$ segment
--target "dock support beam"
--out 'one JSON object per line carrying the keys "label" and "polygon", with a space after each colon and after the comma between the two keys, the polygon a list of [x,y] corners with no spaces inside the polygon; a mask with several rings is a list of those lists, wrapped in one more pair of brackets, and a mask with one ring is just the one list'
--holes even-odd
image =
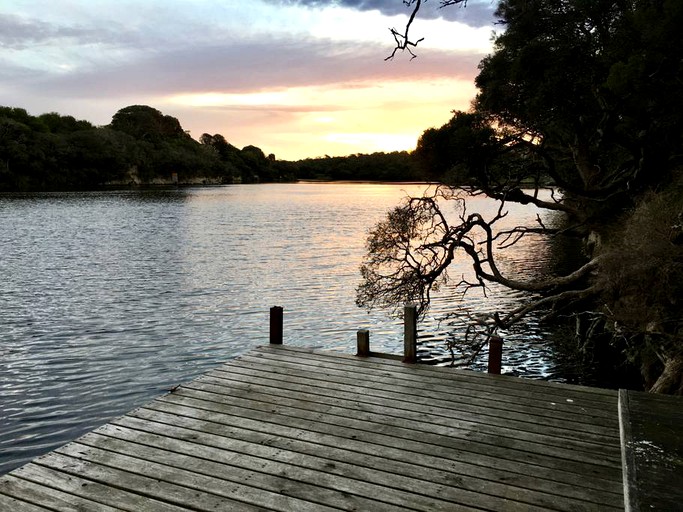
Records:
{"label": "dock support beam", "polygon": [[270,344],[282,345],[283,341],[283,308],[279,306],[275,306],[270,308]]}
{"label": "dock support beam", "polygon": [[357,356],[363,357],[367,357],[370,355],[370,351],[369,330],[365,329],[357,330]]}
{"label": "dock support beam", "polygon": [[407,304],[404,308],[404,357],[403,362],[413,364],[417,362],[417,306],[414,304]]}
{"label": "dock support beam", "polygon": [[497,336],[491,336],[489,339],[488,371],[489,374],[495,374],[500,375],[502,366],[502,349],[503,341],[501,337]]}

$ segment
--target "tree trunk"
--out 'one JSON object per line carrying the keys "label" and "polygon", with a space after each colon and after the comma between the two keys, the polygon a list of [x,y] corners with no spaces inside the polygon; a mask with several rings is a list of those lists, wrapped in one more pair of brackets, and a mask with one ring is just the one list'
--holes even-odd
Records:
{"label": "tree trunk", "polygon": [[659,393],[679,395],[683,395],[683,355],[680,355],[674,358],[667,359],[662,373],[650,389],[649,392]]}

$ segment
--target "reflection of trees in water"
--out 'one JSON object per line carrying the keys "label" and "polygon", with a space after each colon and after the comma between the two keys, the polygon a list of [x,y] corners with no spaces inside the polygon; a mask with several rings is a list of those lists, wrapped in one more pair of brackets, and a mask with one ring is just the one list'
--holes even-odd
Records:
{"label": "reflection of trees in water", "polygon": [[[433,296],[430,310],[421,325],[420,342],[420,354],[423,361],[435,364],[450,365],[485,371],[487,364],[487,344],[494,311],[504,316],[516,309],[521,301],[538,298],[538,294],[510,289],[495,283],[488,285],[486,293],[481,290],[467,290],[466,294],[458,286],[458,279],[453,279]],[[564,372],[556,367],[552,345],[549,341],[551,333],[548,326],[540,322],[541,313],[532,312],[519,323],[497,331],[505,340],[503,363],[504,373],[535,378],[548,378],[556,380],[566,380]],[[507,274],[526,279],[539,280],[551,275],[559,257],[568,257],[570,253],[540,235],[531,234],[520,239],[517,243],[498,252],[501,270]],[[500,230],[505,230],[528,221],[529,213],[513,206],[509,217],[504,220]],[[454,262],[450,274],[466,280],[472,278],[472,269],[464,257]],[[481,211],[495,211],[496,201],[476,197],[475,205]],[[545,219],[549,225],[555,222],[552,216]]]}
{"label": "reflection of trees in water", "polygon": [[[545,325],[544,330],[551,348],[557,375],[566,382],[602,387],[619,387],[638,388],[642,385],[636,368],[624,359],[623,354],[625,347],[611,336],[605,336],[607,318],[602,314],[591,311],[590,304],[586,304],[585,310],[558,315],[554,321]],[[584,242],[577,237],[557,237],[548,240],[548,258],[546,262],[547,267],[562,273],[576,267],[586,261]]]}
{"label": "reflection of trees in water", "polygon": [[[530,312],[518,322],[495,332],[504,338],[503,370],[507,375],[608,387],[627,384],[631,387],[638,386],[633,368],[622,365],[623,358],[618,357],[621,348],[608,343],[596,343],[597,338],[584,336],[595,320],[589,314],[557,314],[551,323],[543,320],[548,311],[542,308]],[[463,295],[454,279],[433,296],[430,310],[421,324],[419,354],[423,362],[467,368],[486,372],[488,337],[494,324],[493,313],[504,316],[518,308],[521,301],[531,301],[541,299],[541,294],[510,289],[498,284],[489,285],[486,295],[470,290]],[[529,235],[505,250],[504,257],[500,258],[502,270],[509,274],[540,281],[556,273],[568,273],[570,269],[580,267],[586,260],[580,238],[560,237],[544,238],[538,235]],[[522,217],[509,219],[509,226],[521,221]],[[549,218],[547,224],[560,223],[561,219]],[[456,262],[457,273],[468,269]]]}

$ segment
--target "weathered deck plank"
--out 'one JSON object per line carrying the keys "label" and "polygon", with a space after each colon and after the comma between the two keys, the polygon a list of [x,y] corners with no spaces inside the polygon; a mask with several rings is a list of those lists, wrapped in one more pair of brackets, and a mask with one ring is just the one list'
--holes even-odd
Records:
{"label": "weathered deck plank", "polygon": [[646,393],[623,390],[620,394],[622,421],[626,423],[624,433],[625,468],[627,492],[627,510],[680,510],[683,506],[683,397],[664,397]]}
{"label": "weathered deck plank", "polygon": [[[543,492],[531,491],[518,486],[516,481],[500,471],[496,474],[474,467],[466,467],[464,471],[456,473],[450,468],[426,472],[424,465],[396,462],[384,457],[280,436],[276,438],[243,429],[232,428],[227,435],[224,428],[190,421],[182,422],[193,429],[163,423],[122,418],[122,423],[108,426],[106,434],[122,439],[135,438],[153,446],[164,447],[170,442],[182,445],[185,452],[199,453],[205,450],[218,448],[231,454],[237,453],[281,463],[294,465],[318,472],[360,480],[361,484],[354,483],[354,493],[367,488],[368,497],[375,496],[379,486],[396,486],[411,493],[434,497],[455,503],[480,502],[475,493],[489,494],[493,503],[497,497],[533,504],[554,503],[562,492],[568,493],[568,488],[558,489],[556,485],[546,485]],[[608,505],[615,496],[604,492],[601,498]],[[233,464],[245,465],[251,462],[233,456]],[[582,496],[576,493],[573,499],[565,500],[572,505],[580,501]],[[167,421],[175,422],[175,417],[168,417]],[[260,469],[266,468],[260,461]],[[131,427],[122,427],[123,422]],[[497,476],[501,482],[493,481]]]}
{"label": "weathered deck plank", "polygon": [[[569,474],[570,483],[566,484],[544,478],[553,475],[534,466],[529,467],[532,473],[536,470],[537,477],[506,471],[506,463],[501,464],[502,468],[489,468],[416,452],[412,452],[392,446],[381,446],[381,455],[368,454],[368,445],[363,441],[351,439],[226,415],[218,415],[206,420],[184,415],[170,414],[142,407],[114,424],[132,425],[136,428],[165,433],[170,429],[181,429],[183,433],[178,435],[188,436],[192,439],[199,439],[201,434],[212,434],[245,440],[253,444],[266,445],[282,450],[290,450],[303,454],[309,454],[326,458],[332,461],[342,461],[372,469],[380,468],[384,471],[413,478],[419,481],[427,480],[447,486],[462,482],[465,476],[518,489],[529,489],[540,493],[586,500],[597,499],[608,504],[621,494],[621,483],[593,480],[586,482],[587,491],[580,485],[581,477]],[[195,413],[197,411],[187,410],[182,413]],[[146,420],[141,423],[137,422],[138,418]]]}
{"label": "weathered deck plank", "polygon": [[[26,482],[20,479],[9,476],[5,476],[4,486],[7,491],[16,496],[18,495],[28,497],[30,496],[39,501],[47,501],[54,503],[63,508],[68,508],[73,506],[68,495],[66,500],[63,499],[60,492],[50,492],[52,489],[35,486],[30,482]],[[4,494],[0,494],[0,510],[6,510],[14,512],[44,512],[49,509],[20,500]]]}
{"label": "weathered deck plank", "polygon": [[487,455],[497,461],[506,460],[516,463],[521,460],[550,469],[567,470],[616,481],[621,480],[620,462],[593,456],[586,452],[557,449],[562,455],[555,457],[549,448],[535,445],[530,441],[525,442],[503,437],[498,439],[480,436],[477,432],[454,435],[457,431],[444,429],[442,434],[412,429],[413,422],[400,426],[401,422],[371,423],[354,418],[338,416],[332,417],[322,411],[295,410],[282,406],[233,397],[230,404],[226,404],[174,394],[157,400],[170,405],[170,412],[179,407],[204,411],[204,417],[213,414],[226,414],[251,418],[260,421],[269,421],[284,425],[351,438],[361,439],[369,443],[390,446],[400,443],[416,451],[423,451],[457,459],[461,451],[469,451],[481,456]]}
{"label": "weathered deck plank", "polygon": [[[266,459],[252,455],[245,450],[231,451],[214,447],[204,449],[194,443],[185,444],[169,439],[161,449],[141,442],[141,436],[134,435],[135,442],[90,437],[85,441],[91,446],[105,447],[118,453],[125,453],[149,461],[154,460],[176,469],[181,476],[187,471],[200,475],[217,475],[234,483],[247,482],[260,494],[260,490],[276,492],[282,495],[307,500],[302,502],[291,499],[290,510],[330,510],[334,509],[392,511],[408,508],[416,510],[471,510],[425,494],[396,489],[388,494],[384,486],[322,471],[307,469],[300,464],[296,457],[286,462]],[[92,457],[98,459],[98,450],[92,449]],[[501,505],[506,506],[504,500],[491,499]],[[210,489],[206,480],[203,489]]]}
{"label": "weathered deck plank", "polygon": [[[94,478],[81,478],[68,471],[51,468],[40,464],[42,457],[14,471],[7,476],[0,479],[0,492],[9,494],[5,486],[8,476],[34,483],[42,487],[41,492],[48,492],[50,496],[42,496],[36,491],[17,494],[17,497],[61,510],[65,508],[61,504],[65,499],[65,495],[69,495],[68,499],[75,509],[94,510],[112,508],[122,510],[138,510],[144,505],[145,511],[160,512],[179,512],[184,509],[168,503],[161,502],[147,496],[121,489],[115,485],[98,483]],[[53,498],[53,489],[59,490],[58,499]]]}
{"label": "weathered deck plank", "polygon": [[[478,389],[495,393],[503,399],[507,396],[522,397],[529,395],[542,399],[542,403],[549,403],[550,398],[581,398],[593,403],[597,408],[602,404],[613,404],[615,391],[603,389],[523,379],[514,379],[519,382],[509,383],[509,377],[485,374],[466,370],[452,371],[448,368],[419,365],[412,367],[403,364],[399,361],[375,358],[366,359],[344,354],[320,353],[307,349],[295,348],[289,353],[281,355],[273,352],[265,347],[260,347],[244,355],[249,358],[274,359],[280,361],[293,360],[304,364],[308,361],[319,369],[336,369],[351,368],[358,372],[380,371],[388,378],[399,376],[407,383],[413,381],[421,383],[426,382],[447,384],[452,391],[457,390],[460,383],[466,389]],[[506,382],[504,386],[499,385],[501,381]]]}
{"label": "weathered deck plank", "polygon": [[[72,508],[80,510],[89,510],[105,512],[116,512],[122,509],[113,507],[78,496],[34,482],[11,475],[7,477],[3,483],[7,491],[11,491],[12,495],[30,496],[39,502],[48,502],[53,506],[62,509],[67,509]],[[5,508],[0,508],[2,510],[14,511],[16,509],[7,507]],[[36,473],[33,473],[33,477],[37,478]]]}
{"label": "weathered deck plank", "polygon": [[[269,362],[254,362],[246,360],[236,364],[227,364],[199,379],[195,383],[211,382],[211,378],[231,380],[241,383],[251,382],[250,376],[263,377],[265,364],[270,368],[265,378],[271,382],[261,381],[258,386],[276,393],[281,386],[292,391],[314,393],[320,396],[328,396],[343,401],[353,396],[356,401],[360,395],[366,404],[389,404],[389,409],[399,411],[420,409],[423,414],[429,407],[428,420],[444,417],[453,418],[454,412],[461,418],[483,425],[500,425],[521,430],[538,431],[538,424],[542,425],[545,434],[574,439],[572,432],[580,432],[583,439],[612,444],[618,435],[618,426],[616,420],[610,425],[587,423],[584,416],[580,421],[574,421],[576,415],[585,414],[583,406],[577,404],[578,412],[570,416],[562,416],[561,411],[551,416],[559,408],[551,405],[544,415],[539,414],[536,407],[517,407],[513,411],[494,407],[501,398],[481,400],[477,406],[472,405],[473,396],[469,397],[470,404],[459,401],[455,407],[449,407],[451,401],[447,390],[439,397],[431,397],[419,388],[409,387],[397,380],[383,386],[374,375],[360,372],[343,373],[333,370],[323,373],[312,370],[305,366],[289,364],[276,368]],[[616,402],[607,405],[616,415]],[[599,410],[604,412],[605,406],[601,405]],[[298,390],[291,385],[299,384]],[[360,394],[364,389],[365,397]],[[501,410],[505,417],[501,419]]]}
{"label": "weathered deck plank", "polygon": [[286,347],[261,347],[52,452],[0,478],[0,507],[21,511],[47,510],[276,510],[289,511],[360,510],[537,511],[616,510],[624,508],[616,392],[542,383],[413,365],[377,358],[362,359]]}
{"label": "weathered deck plank", "polygon": [[[447,369],[420,366],[412,371],[402,367],[401,363],[390,360],[359,361],[352,365],[346,364],[346,356],[340,356],[340,362],[336,367],[327,355],[317,365],[310,361],[308,372],[311,377],[335,382],[341,379],[353,385],[366,386],[376,389],[397,389],[409,396],[415,396],[421,400],[430,399],[447,405],[449,401],[477,399],[483,402],[482,412],[487,409],[512,410],[519,409],[526,414],[555,417],[565,414],[567,420],[579,423],[602,424],[618,429],[616,392],[612,390],[611,395],[601,395],[596,402],[593,393],[576,392],[571,387],[565,391],[556,384],[548,383],[548,393],[544,394],[537,384],[531,388],[533,392],[528,392],[529,386],[508,385],[509,377],[485,375],[489,380],[482,382],[475,372],[452,372]],[[272,360],[273,354],[248,354],[240,363],[246,368],[260,359],[271,361],[271,373],[288,374],[287,368]],[[303,365],[307,359],[307,353],[285,356],[282,360],[284,366],[289,357],[300,358]],[[446,378],[448,373],[458,374],[456,378]],[[362,367],[364,362],[369,363],[367,368]],[[477,376],[468,380],[471,375]]]}
{"label": "weathered deck plank", "polygon": [[485,396],[464,396],[451,393],[437,400],[421,395],[419,390],[410,387],[412,393],[399,393],[395,386],[386,387],[372,384],[371,376],[362,382],[352,379],[338,379],[323,381],[311,377],[310,373],[304,377],[295,376],[274,372],[264,375],[262,369],[236,364],[231,364],[207,374],[196,382],[210,382],[215,379],[249,382],[256,386],[266,386],[279,389],[283,392],[306,392],[313,393],[319,387],[325,387],[327,396],[342,400],[355,399],[362,388],[368,389],[364,399],[367,403],[383,404],[390,403],[398,410],[411,409],[431,416],[447,415],[446,411],[456,409],[459,414],[468,415],[479,422],[497,421],[502,414],[508,420],[559,427],[567,430],[613,437],[616,429],[616,421],[610,421],[610,425],[587,423],[585,417],[556,410],[538,410],[505,401],[500,405]]}
{"label": "weathered deck plank", "polygon": [[[508,449],[544,454],[551,450],[556,457],[602,465],[620,462],[620,451],[617,446],[555,437],[538,432],[529,432],[502,427],[456,420],[436,422],[421,421],[417,415],[407,418],[382,413],[385,409],[374,407],[356,408],[324,404],[254,391],[253,388],[227,387],[213,387],[211,391],[180,387],[168,401],[195,400],[207,402],[201,405],[220,412],[222,405],[242,407],[286,415],[295,415],[300,418],[353,428],[359,431],[370,430],[410,440],[415,439],[415,432],[420,432],[420,437],[436,444],[449,445],[445,440],[465,439],[469,442],[476,442],[494,447],[502,446]],[[319,419],[324,414],[324,420]]]}

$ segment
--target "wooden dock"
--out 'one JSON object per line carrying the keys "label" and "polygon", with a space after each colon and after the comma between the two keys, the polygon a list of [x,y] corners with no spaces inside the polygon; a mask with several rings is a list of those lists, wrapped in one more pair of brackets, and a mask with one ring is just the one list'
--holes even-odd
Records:
{"label": "wooden dock", "polygon": [[494,511],[624,510],[621,437],[617,392],[425,366],[372,357],[365,358],[273,345],[258,348],[26,465],[0,478],[0,509],[14,512],[46,510],[111,511],[249,510],[312,511],[343,510],[370,511],[412,510],[433,511],[489,510]]}

